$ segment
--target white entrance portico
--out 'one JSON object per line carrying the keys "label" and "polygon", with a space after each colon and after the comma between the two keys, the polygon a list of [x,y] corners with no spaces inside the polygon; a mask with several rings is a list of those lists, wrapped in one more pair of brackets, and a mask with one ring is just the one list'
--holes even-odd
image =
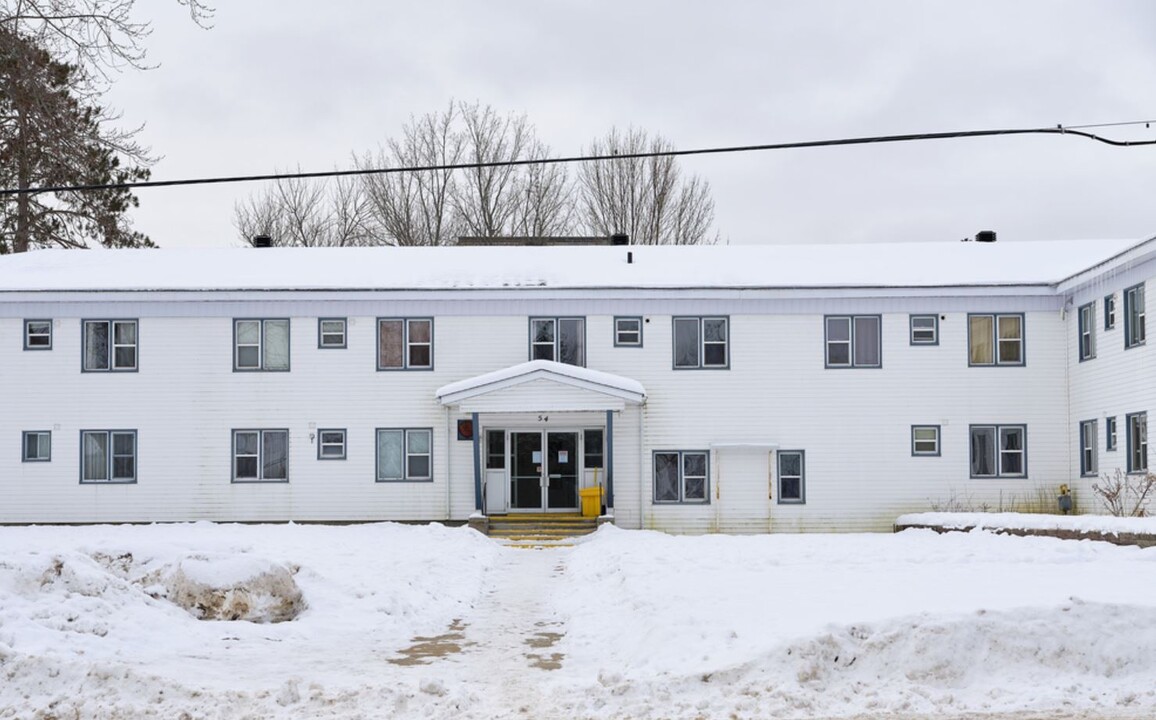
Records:
{"label": "white entrance portico", "polygon": [[638,381],[607,373],[545,360],[534,360],[446,385],[435,392],[439,403],[469,417],[473,452],[475,509],[489,515],[516,512],[572,512],[578,509],[578,488],[601,486],[606,509],[613,509],[614,447],[614,417],[628,406],[645,404],[646,392]]}

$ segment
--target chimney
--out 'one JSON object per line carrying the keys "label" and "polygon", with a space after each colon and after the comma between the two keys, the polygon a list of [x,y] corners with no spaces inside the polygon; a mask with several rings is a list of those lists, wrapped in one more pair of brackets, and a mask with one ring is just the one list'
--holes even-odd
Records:
{"label": "chimney", "polygon": [[625,234],[612,234],[610,237],[611,245],[616,246],[620,246],[629,245],[629,235]]}
{"label": "chimney", "polygon": [[997,237],[995,231],[987,230],[977,232],[975,238],[975,242],[992,243],[996,242]]}
{"label": "chimney", "polygon": [[251,241],[252,247],[257,248],[267,248],[272,247],[272,238],[268,235],[255,235]]}

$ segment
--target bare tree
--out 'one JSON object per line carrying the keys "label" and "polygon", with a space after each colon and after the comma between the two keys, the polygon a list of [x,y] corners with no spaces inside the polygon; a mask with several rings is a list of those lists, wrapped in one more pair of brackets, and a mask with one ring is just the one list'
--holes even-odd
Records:
{"label": "bare tree", "polygon": [[[474,236],[489,237],[512,234],[513,220],[520,204],[531,198],[522,194],[520,185],[526,184],[521,172],[521,167],[510,165],[474,167],[464,171],[461,182],[457,183],[452,196],[455,210],[465,226],[467,233]],[[502,118],[488,105],[458,103],[458,111],[461,121],[467,162],[477,164],[497,163],[527,159],[527,153],[532,140],[532,131],[524,115],[508,115]]]}
{"label": "bare tree", "polygon": [[[564,236],[572,233],[575,225],[575,205],[572,194],[573,184],[564,165],[554,164],[531,164],[523,167],[519,187],[520,196],[514,211],[512,234],[520,236],[537,237]],[[543,159],[548,157],[548,148],[535,140],[528,153],[529,159]]]}
{"label": "bare tree", "polygon": [[[696,176],[684,181],[676,160],[671,157],[625,158],[582,164],[578,174],[581,218],[590,233],[604,235],[627,233],[634,244],[712,244],[718,239],[710,234],[715,211],[708,183]],[[644,131],[632,128],[623,133],[613,128],[607,135],[592,142],[587,152],[593,155],[621,155],[670,151],[674,147],[659,135],[651,136]]]}
{"label": "bare tree", "polygon": [[280,179],[258,194],[234,206],[234,225],[243,241],[250,242],[256,235],[268,235],[276,246],[326,246],[337,247],[373,244],[376,236],[371,230],[369,207],[360,182],[355,179],[338,177],[327,182],[304,179]]}

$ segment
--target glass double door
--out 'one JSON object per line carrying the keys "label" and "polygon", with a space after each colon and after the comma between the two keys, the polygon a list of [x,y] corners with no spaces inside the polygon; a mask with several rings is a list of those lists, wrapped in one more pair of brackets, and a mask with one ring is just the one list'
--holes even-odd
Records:
{"label": "glass double door", "polygon": [[514,431],[510,437],[511,475],[510,506],[512,510],[530,510],[545,511],[578,510],[579,459],[578,454],[579,433],[575,431],[542,431],[522,432]]}

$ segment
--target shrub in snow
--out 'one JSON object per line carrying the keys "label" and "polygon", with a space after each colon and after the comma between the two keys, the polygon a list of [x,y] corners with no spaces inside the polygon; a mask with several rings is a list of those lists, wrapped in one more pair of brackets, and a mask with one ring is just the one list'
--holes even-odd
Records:
{"label": "shrub in snow", "polygon": [[1143,475],[1130,475],[1117,468],[1114,474],[1103,473],[1097,483],[1093,484],[1092,489],[1100,502],[1109,514],[1119,517],[1144,517],[1148,515],[1147,507],[1153,495],[1156,495],[1156,474],[1148,472]]}
{"label": "shrub in snow", "polygon": [[180,561],[174,570],[161,580],[165,597],[201,620],[239,620],[260,623],[272,623],[294,620],[305,608],[303,596],[293,577],[295,570],[277,563],[244,557],[228,557],[213,559],[202,557],[189,557]]}

